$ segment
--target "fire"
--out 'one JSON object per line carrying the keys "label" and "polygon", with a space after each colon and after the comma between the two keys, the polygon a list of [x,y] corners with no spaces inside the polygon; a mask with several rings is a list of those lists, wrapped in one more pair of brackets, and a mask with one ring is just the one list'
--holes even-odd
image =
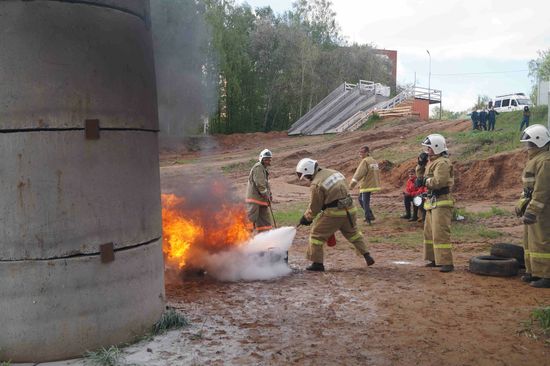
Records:
{"label": "fire", "polygon": [[251,225],[247,219],[244,205],[224,203],[215,207],[194,207],[186,204],[186,199],[172,194],[162,194],[163,250],[167,263],[181,268],[187,265],[195,253],[215,253],[244,243],[251,235]]}

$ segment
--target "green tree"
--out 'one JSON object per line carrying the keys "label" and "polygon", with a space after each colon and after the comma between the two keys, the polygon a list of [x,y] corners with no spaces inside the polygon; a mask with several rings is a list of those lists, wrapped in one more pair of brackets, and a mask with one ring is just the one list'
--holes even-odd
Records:
{"label": "green tree", "polygon": [[550,80],[550,48],[546,50],[538,50],[538,59],[533,59],[528,63],[529,69],[529,75],[534,81],[541,80]]}
{"label": "green tree", "polygon": [[475,109],[482,109],[487,107],[489,100],[490,102],[490,97],[486,95],[478,95],[477,100],[478,101],[474,104],[472,108]]}
{"label": "green tree", "polygon": [[533,59],[528,63],[529,69],[529,76],[531,77],[533,84],[530,96],[531,100],[535,105],[537,101],[538,89],[538,84],[540,80],[550,80],[550,48],[546,50],[538,51],[538,59]]}

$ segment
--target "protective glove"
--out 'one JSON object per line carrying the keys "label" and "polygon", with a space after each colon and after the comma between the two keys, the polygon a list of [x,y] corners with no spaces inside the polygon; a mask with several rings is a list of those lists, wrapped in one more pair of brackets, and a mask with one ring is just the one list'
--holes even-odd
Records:
{"label": "protective glove", "polygon": [[415,182],[415,188],[419,188],[420,187],[425,186],[426,178],[422,177],[418,177]]}
{"label": "protective glove", "polygon": [[312,221],[307,220],[305,216],[302,216],[299,223],[300,223],[300,225],[308,226],[311,225]]}
{"label": "protective glove", "polygon": [[527,212],[523,215],[522,220],[523,224],[528,225],[529,225],[533,224],[537,222],[537,216],[531,213]]}
{"label": "protective glove", "polygon": [[418,159],[418,165],[422,166],[423,167],[427,165],[429,156],[428,155],[426,152],[423,152],[419,154]]}

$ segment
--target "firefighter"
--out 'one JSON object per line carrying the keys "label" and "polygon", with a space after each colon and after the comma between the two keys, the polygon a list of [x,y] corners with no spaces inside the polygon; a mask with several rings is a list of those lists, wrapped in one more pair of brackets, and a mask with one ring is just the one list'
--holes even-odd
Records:
{"label": "firefighter", "polygon": [[528,154],[528,160],[522,174],[523,192],[516,208],[516,213],[521,219],[524,225],[524,236],[523,240],[526,272],[522,278],[523,282],[529,282],[531,286],[538,288],[550,288],[550,227],[548,223],[550,219],[550,134],[547,128],[542,125],[535,124],[525,129],[520,139],[526,146]]}
{"label": "firefighter", "polygon": [[362,234],[357,227],[356,218],[357,208],[353,205],[353,200],[349,194],[345,178],[340,172],[330,169],[320,169],[316,160],[306,158],[299,161],[296,168],[296,173],[300,180],[305,179],[310,182],[311,195],[309,206],[300,220],[301,225],[309,226],[317,215],[319,215],[311,230],[307,257],[313,263],[305,269],[312,271],[324,271],[324,252],[323,245],[338,229],[364,258],[368,266],[372,265],[375,261],[369,254]]}
{"label": "firefighter", "polygon": [[357,183],[359,183],[359,202],[364,211],[365,217],[364,221],[370,225],[375,218],[370,206],[371,193],[376,192],[381,190],[380,186],[379,169],[378,165],[374,158],[370,156],[369,146],[364,146],[358,151],[362,159],[350,183],[349,190],[353,190]]}
{"label": "firefighter", "polygon": [[424,199],[424,207],[426,214],[424,225],[424,259],[430,261],[425,267],[441,267],[439,272],[450,272],[454,270],[451,242],[450,238],[452,213],[454,204],[450,191],[454,183],[453,167],[449,159],[445,138],[439,134],[429,134],[422,144],[427,149],[428,159],[422,153],[419,157],[416,169],[418,180],[418,186],[427,186],[427,195]]}
{"label": "firefighter", "polygon": [[253,224],[256,231],[260,232],[273,229],[273,221],[269,209],[272,199],[272,195],[269,184],[269,173],[267,168],[271,165],[272,153],[269,149],[263,149],[259,156],[259,161],[252,168],[249,174],[246,199],[247,207],[247,214],[249,219]]}

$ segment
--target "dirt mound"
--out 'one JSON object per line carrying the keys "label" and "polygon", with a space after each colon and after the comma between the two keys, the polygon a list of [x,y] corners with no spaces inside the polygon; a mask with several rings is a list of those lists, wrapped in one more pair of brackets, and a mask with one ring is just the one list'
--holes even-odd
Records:
{"label": "dirt mound", "polygon": [[455,192],[468,193],[471,198],[509,198],[511,194],[518,195],[522,188],[521,175],[527,158],[525,152],[521,151],[515,151],[496,155],[484,160],[473,161],[461,164],[461,163],[454,164],[455,174]]}
{"label": "dirt mound", "polygon": [[[455,176],[455,185],[452,192],[463,194],[467,194],[471,198],[483,198],[488,199],[509,198],[512,196],[517,195],[522,186],[521,179],[521,173],[525,164],[526,156],[524,152],[520,151],[513,151],[515,152],[504,153],[496,155],[484,160],[480,160],[463,163],[454,161],[453,165]],[[382,179],[384,183],[392,187],[397,188],[403,187],[407,178],[407,171],[412,168],[416,168],[416,159],[415,158],[395,166],[390,170],[386,172],[382,172]]]}

